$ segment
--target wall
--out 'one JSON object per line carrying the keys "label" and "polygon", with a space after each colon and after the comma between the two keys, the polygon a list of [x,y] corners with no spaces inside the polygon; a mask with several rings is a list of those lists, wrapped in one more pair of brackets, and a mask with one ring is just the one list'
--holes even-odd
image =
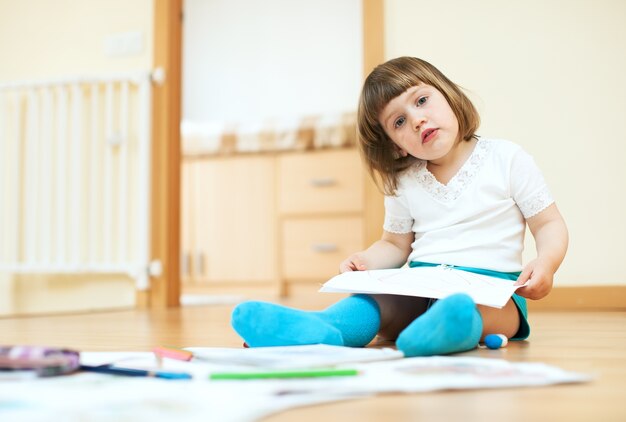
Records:
{"label": "wall", "polygon": [[[626,180],[626,127],[623,123],[626,107],[626,2],[618,0],[529,0],[522,2],[494,0],[469,1],[442,0],[435,2],[408,0],[385,0],[385,53],[387,59],[404,55],[413,55],[430,61],[457,83],[467,89],[482,115],[483,123],[479,132],[486,136],[503,137],[519,143],[533,155],[542,169],[569,227],[571,239],[569,253],[556,279],[559,285],[626,285],[626,275],[622,267],[626,252],[626,200],[623,194]],[[535,249],[531,241],[525,254],[527,260]]]}
{"label": "wall", "polygon": [[183,119],[196,122],[211,121],[244,123],[249,124],[270,118],[351,111],[355,110],[360,88],[362,68],[361,0],[323,0],[309,1],[275,0],[254,1],[246,0],[186,0],[183,40]]}
{"label": "wall", "polygon": [[[70,75],[115,72],[123,72],[131,70],[148,70],[152,64],[153,0],[91,0],[87,1],[73,0],[50,1],[46,0],[0,0],[0,55],[2,62],[0,69],[0,81],[8,81],[57,77]],[[139,31],[142,35],[143,47],[138,54],[113,57],[105,55],[105,42],[108,35]]]}
{"label": "wall", "polygon": [[[37,0],[0,0],[0,82],[6,82],[72,76],[115,73],[150,69],[153,61],[152,41],[153,27],[153,0],[125,0],[61,0],[57,1]],[[134,283],[131,279],[108,276],[74,276],[70,277],[48,276],[24,276],[14,277],[0,273],[0,314],[25,313],[132,306],[134,302]],[[111,56],[106,54],[105,43],[113,37],[130,32],[139,33],[140,44],[133,54]]]}

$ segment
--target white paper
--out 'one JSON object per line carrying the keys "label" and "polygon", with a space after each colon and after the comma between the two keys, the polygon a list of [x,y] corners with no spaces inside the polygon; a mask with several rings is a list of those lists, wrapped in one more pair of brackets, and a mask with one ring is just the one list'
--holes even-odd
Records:
{"label": "white paper", "polygon": [[440,299],[455,293],[466,293],[478,304],[499,308],[504,306],[519,286],[513,286],[515,281],[503,279],[477,274],[448,267],[439,266],[437,267],[425,267],[345,272],[334,277],[323,285],[319,292],[390,294]]}
{"label": "white paper", "polygon": [[[353,376],[293,379],[210,381],[207,377],[197,377],[191,380],[167,380],[152,378],[118,376],[105,374],[87,373],[32,380],[0,382],[0,412],[3,420],[38,421],[61,420],[69,422],[127,420],[172,421],[170,420],[248,422],[257,421],[270,414],[295,407],[389,393],[414,393],[445,390],[536,386],[591,381],[589,376],[538,363],[517,363],[496,359],[461,357],[430,357],[426,358],[409,358],[367,363],[351,363],[350,367],[358,369],[359,375]],[[109,353],[95,353],[83,352],[80,359],[84,363],[110,362],[115,359],[126,364],[134,360],[150,364],[148,353],[123,352]],[[176,361],[164,358],[162,370],[188,368],[225,368],[209,363]]]}
{"label": "white paper", "polygon": [[298,394],[322,392],[341,394],[347,392],[364,395],[398,393],[413,393],[449,390],[482,389],[540,386],[568,383],[590,382],[592,378],[585,374],[566,371],[556,367],[539,363],[517,363],[499,359],[436,356],[434,357],[420,357],[389,361],[353,365],[362,373],[357,377],[337,377],[337,379],[318,379],[315,383],[305,380],[301,380],[285,384],[282,394]]}
{"label": "white paper", "polygon": [[390,348],[356,348],[319,344],[314,345],[268,347],[246,348],[196,348],[192,347],[185,349],[193,352],[196,358],[213,363],[225,363],[247,365],[277,369],[327,367],[345,363],[368,362],[404,358],[403,352]]}

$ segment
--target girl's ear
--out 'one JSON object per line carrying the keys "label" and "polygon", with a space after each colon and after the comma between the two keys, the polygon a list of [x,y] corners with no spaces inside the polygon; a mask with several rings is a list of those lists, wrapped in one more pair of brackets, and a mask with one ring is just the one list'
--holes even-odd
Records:
{"label": "girl's ear", "polygon": [[396,159],[398,159],[406,157],[408,154],[409,153],[402,148],[396,145],[395,146],[394,154]]}

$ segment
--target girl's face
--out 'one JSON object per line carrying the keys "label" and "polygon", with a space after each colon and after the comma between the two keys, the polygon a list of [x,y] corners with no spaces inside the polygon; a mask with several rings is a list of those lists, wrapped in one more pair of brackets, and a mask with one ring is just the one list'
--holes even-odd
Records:
{"label": "girl's face", "polygon": [[457,143],[459,135],[459,126],[457,118],[443,95],[435,87],[425,84],[420,84],[409,89],[389,102],[382,111],[379,117],[379,121],[399,152],[401,156],[411,155],[416,158],[436,163],[447,155]]}

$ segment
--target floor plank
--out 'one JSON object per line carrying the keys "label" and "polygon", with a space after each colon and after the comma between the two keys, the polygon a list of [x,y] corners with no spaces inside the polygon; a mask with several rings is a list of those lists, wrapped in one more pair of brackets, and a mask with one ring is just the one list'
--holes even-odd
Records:
{"label": "floor plank", "polygon": [[[559,366],[565,369],[593,374],[596,378],[592,383],[535,388],[465,391],[402,395],[389,395],[296,409],[268,417],[267,421],[275,422],[319,420],[398,421],[432,420],[453,421],[480,421],[501,419],[531,421],[558,420],[575,421],[579,420],[626,421],[626,312],[537,312],[531,313],[532,334],[528,341],[512,343],[500,350],[477,349],[462,355],[500,358],[517,362],[542,362]],[[64,315],[12,318],[0,318],[0,344],[34,344],[69,347],[88,351],[147,351],[156,345],[241,347],[241,340],[230,328],[229,317],[233,305],[212,305],[145,311],[133,310]],[[310,302],[291,298],[287,303],[311,308]]]}

